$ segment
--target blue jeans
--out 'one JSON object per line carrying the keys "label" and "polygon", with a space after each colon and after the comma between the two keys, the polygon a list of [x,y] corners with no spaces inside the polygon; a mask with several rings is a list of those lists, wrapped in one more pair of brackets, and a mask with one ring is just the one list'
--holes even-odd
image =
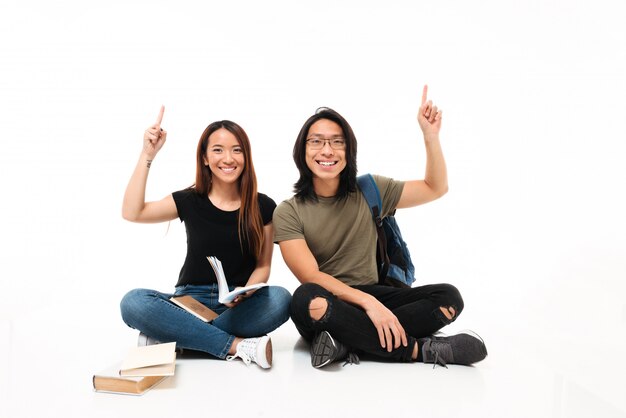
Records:
{"label": "blue jeans", "polygon": [[[289,319],[289,308],[291,296],[287,290],[278,286],[269,286],[260,288],[249,297],[231,309],[218,302],[218,288],[216,284],[211,285],[186,285],[176,287],[174,295],[147,289],[133,289],[125,295],[120,304],[122,318],[127,325],[159,341],[167,342],[175,341],[178,348],[185,348],[205,352],[222,359],[226,357],[235,337],[256,337],[267,334],[277,328]],[[168,300],[171,296],[190,295],[220,315],[208,324]]]}

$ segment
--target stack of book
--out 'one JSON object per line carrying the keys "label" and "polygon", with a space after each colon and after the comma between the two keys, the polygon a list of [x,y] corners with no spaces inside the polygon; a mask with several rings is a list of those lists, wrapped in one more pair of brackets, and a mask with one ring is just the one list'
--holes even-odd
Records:
{"label": "stack of book", "polygon": [[124,361],[98,373],[93,376],[93,387],[98,392],[104,392],[137,395],[141,395],[155,386],[169,376],[173,376],[175,371],[176,342],[136,347],[130,350]]}

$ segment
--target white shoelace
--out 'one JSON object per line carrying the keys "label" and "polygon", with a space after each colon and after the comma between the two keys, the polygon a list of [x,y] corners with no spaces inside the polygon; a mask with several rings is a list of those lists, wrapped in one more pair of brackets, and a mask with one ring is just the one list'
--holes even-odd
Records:
{"label": "white shoelace", "polygon": [[225,357],[227,361],[231,361],[237,358],[237,357],[241,358],[246,365],[249,365],[252,361],[256,361],[256,350],[260,339],[256,338],[252,339],[245,339],[241,341],[237,347],[237,352],[233,355]]}
{"label": "white shoelace", "polygon": [[232,361],[236,359],[237,357],[241,358],[243,362],[247,365],[251,364],[252,359],[245,353],[243,353],[238,351],[233,355],[227,356],[226,359],[228,361]]}

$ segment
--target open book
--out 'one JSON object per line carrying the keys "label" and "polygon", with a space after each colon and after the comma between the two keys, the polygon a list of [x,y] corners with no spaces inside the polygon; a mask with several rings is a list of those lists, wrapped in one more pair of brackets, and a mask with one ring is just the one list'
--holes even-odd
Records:
{"label": "open book", "polygon": [[206,256],[215,273],[218,284],[218,301],[223,304],[232,302],[236,297],[249,291],[257,289],[261,287],[267,286],[267,283],[259,283],[243,287],[230,291],[229,290],[226,278],[220,260],[213,256]]}

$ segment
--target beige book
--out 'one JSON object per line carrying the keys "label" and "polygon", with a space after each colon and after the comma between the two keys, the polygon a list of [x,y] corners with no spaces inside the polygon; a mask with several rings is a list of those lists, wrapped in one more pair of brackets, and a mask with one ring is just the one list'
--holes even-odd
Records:
{"label": "beige book", "polygon": [[169,343],[165,343],[147,346],[133,347],[123,361],[120,370],[120,375],[125,376],[169,376],[174,375],[176,354],[175,350],[176,344],[174,341]]}
{"label": "beige book", "polygon": [[195,299],[191,296],[187,295],[171,297],[170,301],[194,315],[205,322],[209,322],[218,316],[218,314]]}
{"label": "beige book", "polygon": [[117,364],[93,375],[92,382],[95,391],[101,392],[136,395],[142,395],[168,377],[169,376],[122,376],[119,374],[120,368],[120,363]]}

